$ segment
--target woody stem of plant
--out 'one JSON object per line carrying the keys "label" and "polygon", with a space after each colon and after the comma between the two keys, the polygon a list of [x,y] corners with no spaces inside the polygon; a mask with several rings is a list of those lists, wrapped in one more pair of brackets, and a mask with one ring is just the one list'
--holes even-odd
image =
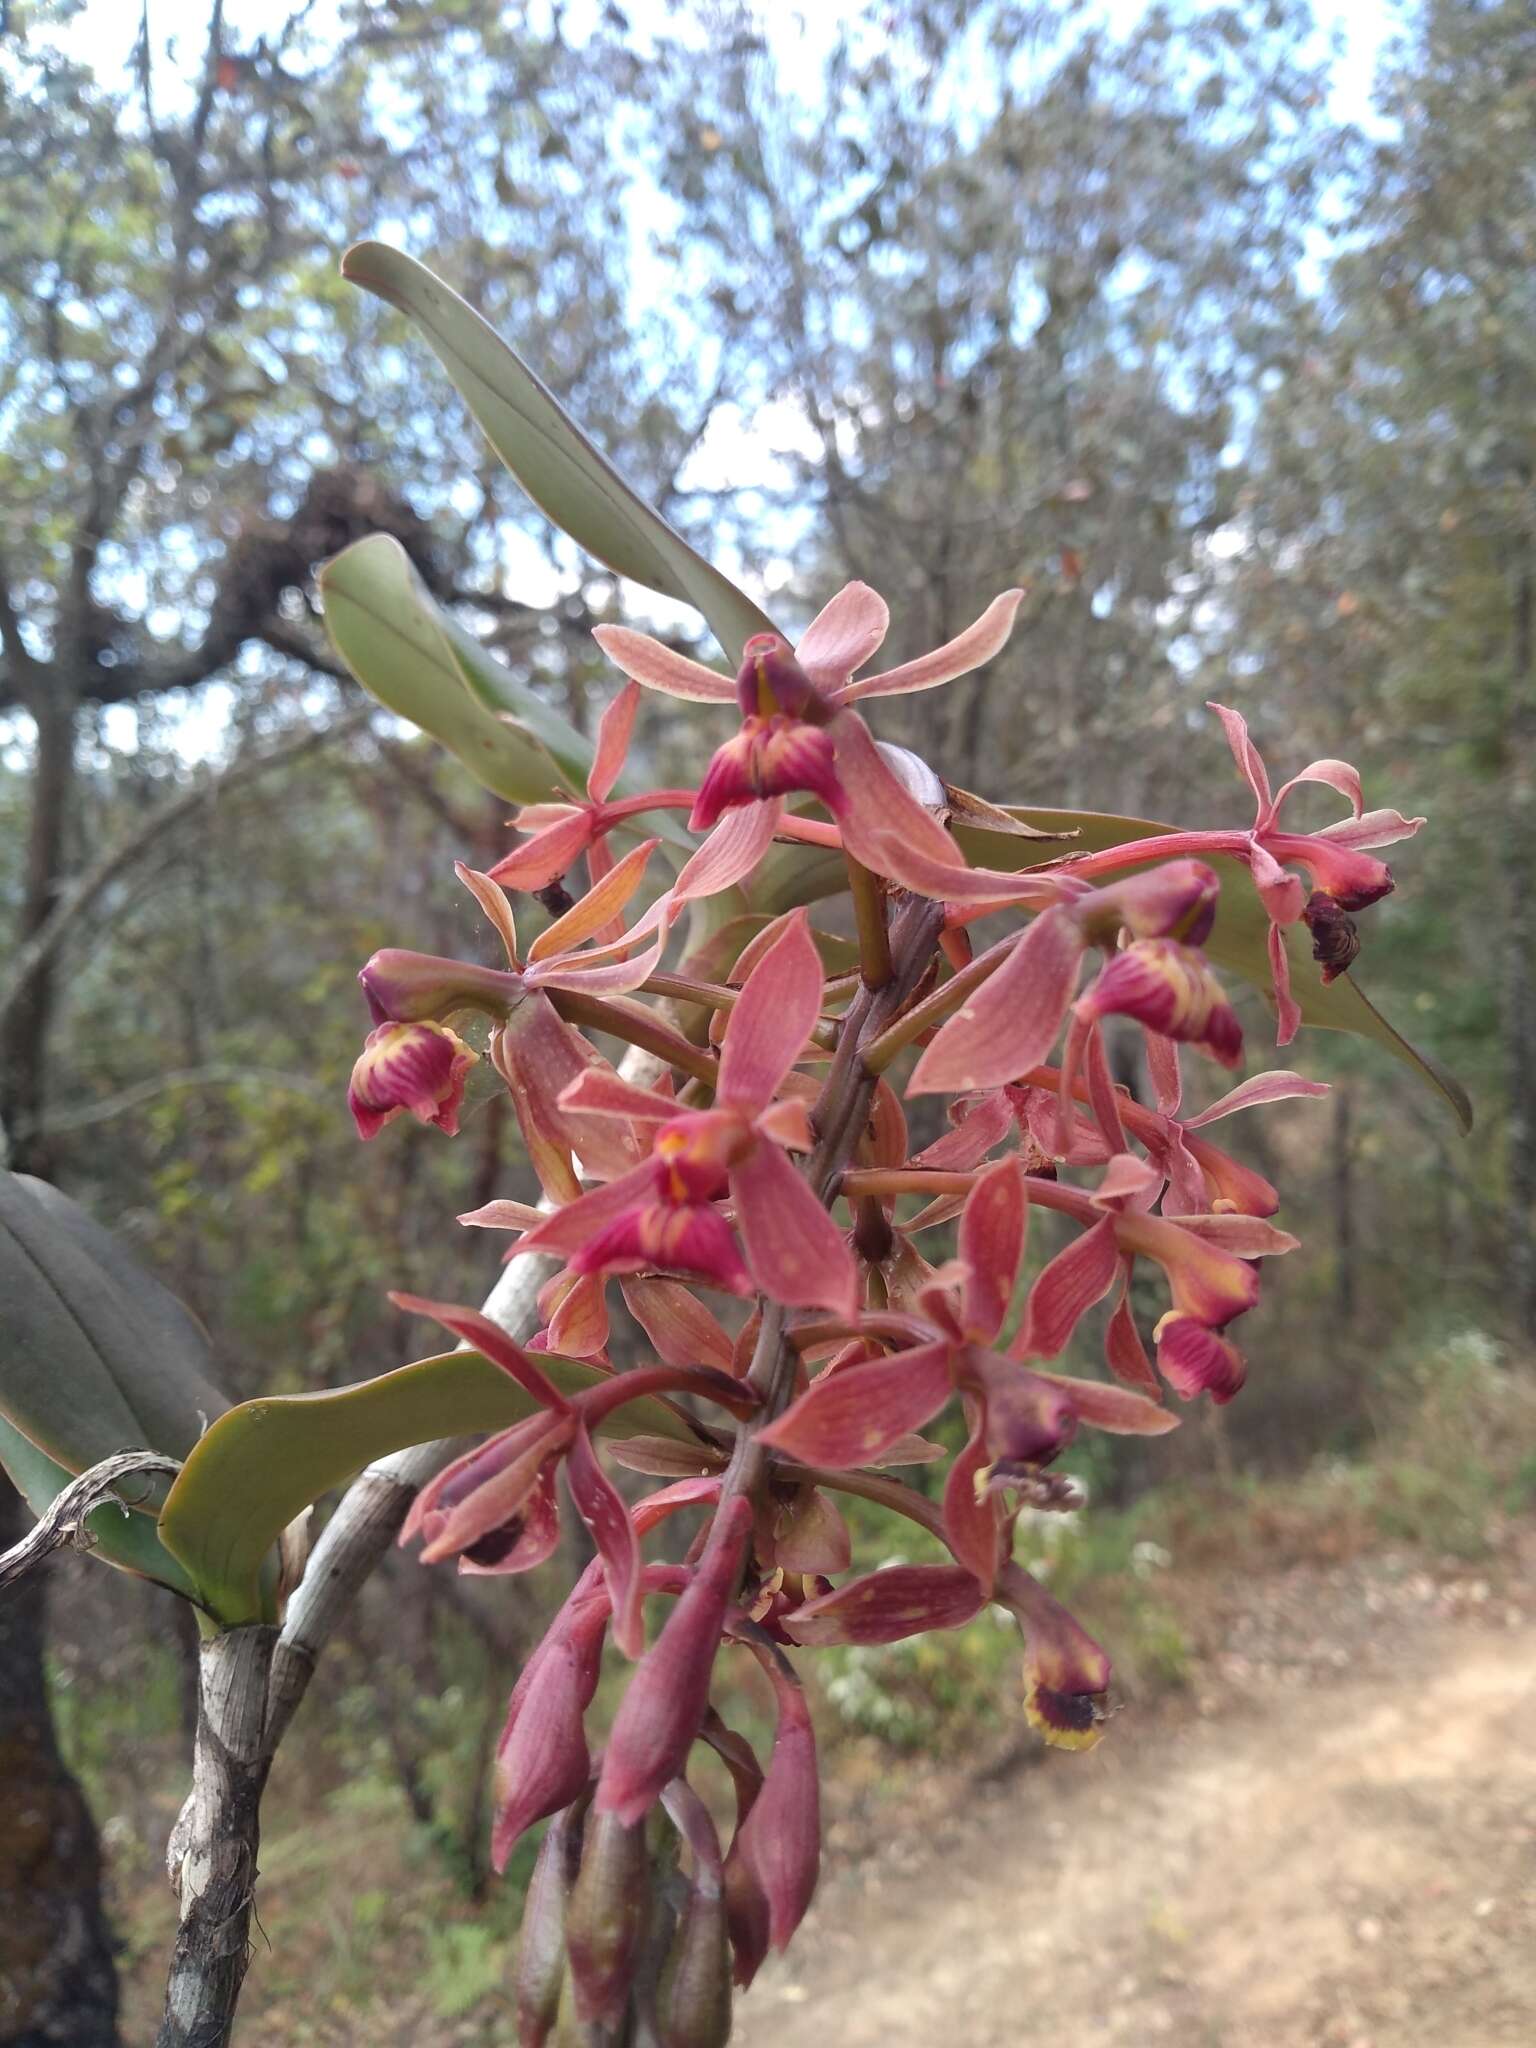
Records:
{"label": "woody stem of plant", "polygon": [[[819,1138],[806,1168],[806,1179],[819,1200],[830,1205],[865,1126],[878,1077],[865,1063],[864,1053],[894,1019],[920,981],[934,952],[943,920],[943,906],[918,896],[901,899],[889,925],[891,976],[878,990],[863,985],[846,1012],[833,1060],[812,1117]],[[766,1302],[747,1380],[763,1401],[754,1419],[742,1424],[722,1488],[721,1507],[737,1495],[754,1494],[766,1471],[766,1455],[756,1443],[756,1432],[780,1414],[792,1393],[797,1359],[786,1337],[787,1313],[780,1305]]]}

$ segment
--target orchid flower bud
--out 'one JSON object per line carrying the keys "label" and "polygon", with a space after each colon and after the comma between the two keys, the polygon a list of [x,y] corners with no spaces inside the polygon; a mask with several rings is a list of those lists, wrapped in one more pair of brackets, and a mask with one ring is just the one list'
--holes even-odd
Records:
{"label": "orchid flower bud", "polygon": [[608,1613],[606,1601],[575,1610],[558,1635],[552,1635],[535,1651],[527,1685],[516,1690],[498,1748],[496,1768],[496,1811],[492,1841],[492,1863],[498,1872],[504,1869],[518,1838],[536,1821],[570,1804],[587,1786],[591,1765],[582,1718],[596,1690]]}
{"label": "orchid flower bud", "polygon": [[732,2016],[732,1961],[725,1900],[718,1877],[712,1885],[691,1884],[659,1986],[657,2018],[661,2048],[724,2048],[730,2039]]}
{"label": "orchid flower bud", "polygon": [[778,1950],[785,1949],[809,1906],[819,1876],[821,1839],[817,1761],[811,1718],[803,1689],[777,1658],[767,1664],[777,1697],[778,1721],[765,1782],[741,1828],[741,1849],[767,1901],[769,1941]]}
{"label": "orchid flower bud", "polygon": [[555,2030],[568,1975],[565,1945],[566,1902],[577,1872],[580,1841],[580,1802],[557,1814],[546,1831],[524,1901],[514,1985],[519,2048],[545,2048]]}
{"label": "orchid flower bud", "polygon": [[468,1070],[480,1057],[445,1026],[424,1022],[384,1022],[371,1031],[355,1064],[348,1089],[348,1104],[360,1137],[366,1141],[407,1110],[421,1122],[455,1136]]}
{"label": "orchid flower bud", "polygon": [[519,974],[390,947],[376,952],[358,974],[375,1023],[436,1021],[466,1010],[478,1011],[502,1020],[524,999],[524,985]]}
{"label": "orchid flower bud", "polygon": [[707,1708],[710,1682],[729,1604],[735,1592],[753,1512],[750,1501],[738,1496],[719,1511],[693,1577],[631,1680],[612,1727],[597,1794],[597,1810],[632,1824],[640,1820],[672,1778],[680,1774]]}
{"label": "orchid flower bud", "polygon": [[649,1852],[644,1824],[626,1825],[615,1814],[594,1812],[588,1819],[579,1872],[566,1910],[566,1941],[578,2019],[589,2025],[616,2019],[622,2013],[635,1973],[649,1917],[650,1899]]}

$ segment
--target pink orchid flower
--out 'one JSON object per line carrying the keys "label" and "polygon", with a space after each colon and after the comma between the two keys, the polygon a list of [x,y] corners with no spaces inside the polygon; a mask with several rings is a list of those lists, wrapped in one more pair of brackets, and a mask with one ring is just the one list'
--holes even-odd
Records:
{"label": "pink orchid flower", "polygon": [[998,1568],[1001,1519],[991,1485],[1027,1488],[1073,1439],[1080,1423],[1118,1433],[1160,1433],[1175,1426],[1175,1419],[1153,1401],[1122,1388],[1028,1369],[995,1351],[1011,1301],[1025,1244],[1028,1199],[1017,1160],[1007,1158],[979,1177],[961,1212],[958,1259],[923,1291],[919,1314],[864,1320],[864,1328],[907,1345],[889,1356],[832,1366],[757,1439],[804,1464],[836,1471],[869,1464],[942,1411],[957,1392],[965,1396],[972,1418],[971,1440],[952,1466],[943,1501],[946,1537],[957,1558],[988,1588]]}
{"label": "pink orchid flower", "polygon": [[[803,1098],[775,1099],[817,1024],[824,975],[804,910],[792,912],[743,985],[723,1035],[714,1107],[680,1113],[677,1101],[592,1069],[578,1076],[560,1095],[561,1114],[627,1129],[654,1128],[650,1156],[630,1173],[565,1205],[526,1233],[516,1252],[550,1251],[565,1255],[575,1273],[634,1272],[657,1266],[681,1271],[741,1295],[760,1290],[787,1307],[823,1307],[852,1314],[856,1302],[857,1272],[842,1235],[784,1151],[810,1151],[815,1140]],[[729,1194],[746,1256],[717,1202]]]}
{"label": "pink orchid flower", "polygon": [[367,1141],[408,1109],[420,1122],[456,1136],[468,1070],[480,1057],[444,1025],[423,1022],[379,1024],[369,1035],[354,1067],[348,1091],[348,1104],[360,1137]]}
{"label": "pink orchid flower", "polygon": [[[887,672],[855,677],[885,638],[890,616],[884,600],[862,582],[845,586],[812,622],[794,652],[774,634],[753,636],[734,681],[631,629],[607,625],[594,631],[605,653],[632,681],[685,700],[737,704],[744,720],[738,734],[719,749],[700,788],[689,825],[703,831],[720,821],[720,845],[696,873],[679,878],[682,897],[731,887],[756,865],[785,821],[784,798],[798,791],[816,795],[833,815],[846,850],[870,867],[920,894],[966,903],[1054,900],[1053,883],[970,867],[932,809],[894,768],[853,706],[865,698],[932,689],[973,671],[997,654],[1009,638],[1023,591],[1006,591],[967,629],[939,648]],[[932,797],[943,806],[944,788],[932,777]]]}
{"label": "pink orchid flower", "polygon": [[588,1070],[612,1073],[606,1062],[550,1004],[549,990],[609,997],[634,991],[654,972],[665,946],[672,910],[670,895],[657,899],[628,933],[594,943],[628,905],[643,882],[647,863],[658,842],[652,839],[629,853],[581,899],[537,936],[522,959],[512,909],[502,889],[487,876],[458,862],[455,871],[501,939],[507,963],[503,970],[391,948],[375,953],[358,975],[376,1024],[365,1058],[388,1025],[438,1023],[469,1010],[494,1019],[489,1059],[506,1082],[531,1161],[547,1193],[570,1197],[579,1189],[571,1155],[594,1177],[610,1179],[633,1167],[639,1151],[630,1134],[568,1116],[558,1106],[559,1091]]}
{"label": "pink orchid flower", "polygon": [[[1247,831],[1180,831],[1126,843],[1071,860],[1071,872],[1081,878],[1137,862],[1184,854],[1226,854],[1248,865],[1269,919],[1268,954],[1278,1018],[1277,1045],[1289,1044],[1301,1025],[1301,1011],[1291,992],[1285,928],[1305,921],[1326,982],[1349,968],[1359,947],[1350,913],[1370,906],[1393,890],[1392,870],[1368,851],[1414,836],[1426,821],[1385,809],[1365,812],[1359,772],[1350,764],[1329,757],[1311,763],[1273,793],[1265,765],[1240,713],[1213,702],[1208,707],[1221,719],[1232,753],[1256,800],[1255,821]],[[1331,787],[1349,800],[1351,815],[1310,834],[1284,830],[1280,815],[1295,790],[1306,783]],[[1311,894],[1289,867],[1304,869],[1312,883]]]}

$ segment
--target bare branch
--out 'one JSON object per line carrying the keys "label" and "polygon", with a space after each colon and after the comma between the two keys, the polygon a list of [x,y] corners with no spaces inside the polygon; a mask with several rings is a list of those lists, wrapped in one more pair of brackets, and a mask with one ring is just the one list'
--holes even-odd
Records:
{"label": "bare branch", "polygon": [[126,1509],[135,1504],[124,1499],[120,1490],[130,1476],[147,1473],[174,1475],[181,1469],[178,1460],[152,1451],[137,1449],[120,1452],[88,1469],[61,1492],[35,1526],[23,1539],[0,1556],[0,1592],[4,1591],[58,1549],[69,1546],[89,1550],[95,1539],[85,1523],[93,1512],[110,1501]]}

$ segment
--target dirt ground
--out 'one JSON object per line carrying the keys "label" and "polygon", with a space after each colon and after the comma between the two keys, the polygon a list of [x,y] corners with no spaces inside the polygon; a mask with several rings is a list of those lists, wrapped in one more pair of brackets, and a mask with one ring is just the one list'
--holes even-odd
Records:
{"label": "dirt ground", "polygon": [[1282,1574],[1254,1605],[1217,1619],[1218,1652],[1201,1670],[1196,1699],[1146,1717],[1127,1713],[1089,1756],[1053,1754],[968,1790],[937,1784],[917,1794],[902,1830],[845,1820],[842,1850],[789,1957],[766,1972],[739,2010],[737,2048],[781,2048],[814,2038],[849,2048],[1156,2048],[1492,2048],[1536,2043],[1536,1620],[1520,1569],[1489,1579],[1437,1578],[1390,1558]]}

